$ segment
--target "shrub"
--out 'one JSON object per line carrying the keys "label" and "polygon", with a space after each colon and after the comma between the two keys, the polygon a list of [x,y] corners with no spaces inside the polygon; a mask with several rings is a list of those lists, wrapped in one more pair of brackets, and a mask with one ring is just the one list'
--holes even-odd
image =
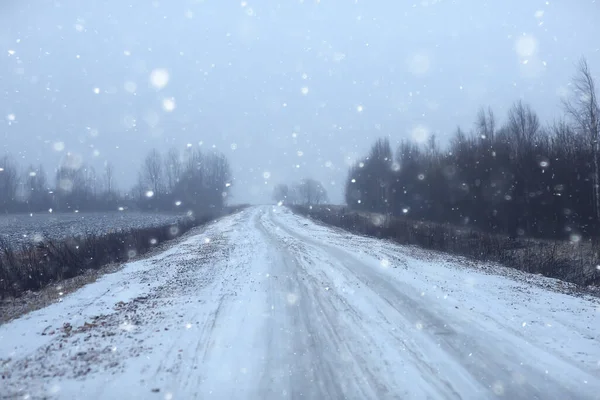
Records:
{"label": "shrub", "polygon": [[475,260],[501,263],[505,266],[532,273],[536,273],[584,286],[600,286],[600,271],[596,267],[599,262],[600,247],[594,241],[584,241],[576,243],[535,239],[517,238],[483,232],[473,229],[461,228],[448,224],[414,221],[405,218],[386,216],[379,214],[353,211],[345,207],[325,206],[312,207],[292,206],[291,209],[295,212],[352,232],[380,238],[389,238],[401,244],[415,245],[427,249],[436,250],[467,257]]}
{"label": "shrub", "polygon": [[37,291],[51,283],[81,275],[87,270],[93,270],[114,262],[124,262],[136,255],[144,254],[158,244],[172,239],[183,234],[193,228],[206,223],[220,216],[236,212],[246,206],[226,207],[223,211],[201,214],[193,218],[184,219],[175,224],[119,231],[99,235],[92,233],[64,240],[45,239],[34,245],[22,245],[15,249],[7,240],[0,238],[0,298],[18,297],[27,291]]}

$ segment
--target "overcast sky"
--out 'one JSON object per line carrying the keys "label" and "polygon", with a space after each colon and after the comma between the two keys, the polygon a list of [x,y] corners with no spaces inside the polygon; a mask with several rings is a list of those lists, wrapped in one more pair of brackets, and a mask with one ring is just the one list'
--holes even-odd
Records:
{"label": "overcast sky", "polygon": [[422,0],[304,0],[276,1],[178,0],[148,1],[136,0],[0,0],[0,152],[11,152],[21,165],[43,163],[50,173],[70,151],[98,169],[107,161],[115,165],[120,190],[133,185],[141,159],[152,148],[214,147],[228,156],[233,168],[235,201],[268,202],[273,184],[312,177],[322,181],[334,202],[340,202],[348,165],[358,156],[364,154],[376,137],[389,136],[393,144],[405,137],[421,140],[428,133],[435,133],[443,140],[459,125],[469,131],[479,106],[491,106],[501,121],[514,100],[522,99],[531,104],[545,122],[561,117],[560,96],[567,92],[577,58],[586,56],[594,74],[600,74],[600,3],[588,0]]}

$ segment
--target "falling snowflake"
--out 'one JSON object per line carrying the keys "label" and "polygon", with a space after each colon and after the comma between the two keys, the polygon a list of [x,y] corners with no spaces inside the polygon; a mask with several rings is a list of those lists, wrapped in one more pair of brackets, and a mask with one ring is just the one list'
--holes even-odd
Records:
{"label": "falling snowflake", "polygon": [[414,141],[418,143],[425,143],[427,140],[429,136],[429,129],[423,125],[416,125],[411,131],[411,135]]}
{"label": "falling snowflake", "polygon": [[159,69],[155,69],[151,72],[150,77],[150,82],[153,87],[157,89],[162,89],[169,83],[170,77],[169,73],[166,69],[160,68]]}
{"label": "falling snowflake", "polygon": [[518,56],[523,58],[527,58],[533,56],[537,51],[537,40],[533,36],[529,35],[523,35],[516,39],[515,46],[515,50]]}
{"label": "falling snowflake", "polygon": [[171,97],[172,98],[167,98],[163,99],[162,104],[164,110],[168,112],[172,112],[176,107],[175,99]]}

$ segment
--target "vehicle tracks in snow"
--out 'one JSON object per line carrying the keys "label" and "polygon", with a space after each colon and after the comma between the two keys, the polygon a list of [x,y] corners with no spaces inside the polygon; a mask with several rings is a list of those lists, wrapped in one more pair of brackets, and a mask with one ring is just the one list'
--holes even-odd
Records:
{"label": "vehicle tracks in snow", "polygon": [[[584,336],[584,325],[569,313],[574,309],[591,322],[595,318],[594,303],[528,287],[527,291],[510,291],[511,281],[452,266],[454,262],[430,254],[426,260],[415,258],[417,251],[383,241],[351,235],[316,224],[281,207],[260,206],[226,217],[163,253],[131,263],[66,297],[62,301],[0,327],[0,398],[39,398],[224,399],[236,398],[255,399],[526,399],[600,398],[599,370],[600,346],[593,341],[574,343]],[[529,315],[522,300],[528,291],[545,300],[534,306],[548,323],[558,308],[555,331],[545,330],[550,323],[527,326],[526,332],[518,319]],[[558,351],[552,333],[559,332],[574,351]],[[502,293],[516,297],[510,302],[496,298]],[[505,304],[513,304],[518,317],[513,316]],[[499,304],[492,314],[485,308]],[[587,362],[576,362],[573,353]]]}

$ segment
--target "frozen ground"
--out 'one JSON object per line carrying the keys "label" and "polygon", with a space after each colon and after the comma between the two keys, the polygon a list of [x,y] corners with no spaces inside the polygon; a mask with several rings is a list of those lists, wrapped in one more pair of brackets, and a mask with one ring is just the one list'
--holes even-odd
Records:
{"label": "frozen ground", "polygon": [[44,213],[0,215],[0,237],[8,240],[11,244],[30,243],[38,239],[43,235],[52,238],[62,238],[75,236],[88,233],[98,234],[116,230],[164,225],[175,222],[185,216],[165,213],[147,213],[124,211],[116,211],[114,212],[74,213]]}
{"label": "frozen ground", "polygon": [[316,224],[285,209],[266,206],[251,208],[207,226],[206,230],[149,259],[134,262],[46,308],[0,326],[0,398],[38,398],[219,399],[343,399],[600,399],[600,304],[596,298],[576,297],[542,288],[527,275],[499,268],[495,274],[485,265],[468,267],[458,259],[350,234]]}

